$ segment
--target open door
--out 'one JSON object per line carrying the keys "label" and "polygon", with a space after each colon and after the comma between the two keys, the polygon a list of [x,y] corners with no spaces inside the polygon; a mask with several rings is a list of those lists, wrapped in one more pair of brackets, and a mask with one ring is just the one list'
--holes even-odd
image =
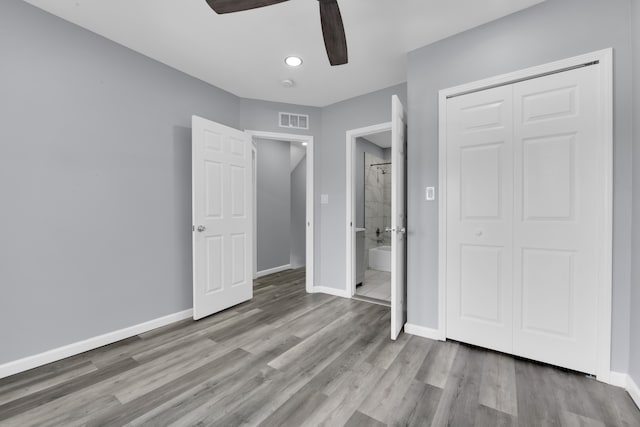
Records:
{"label": "open door", "polygon": [[392,98],[392,185],[391,240],[392,244],[391,275],[391,339],[396,340],[406,323],[406,192],[406,115],[404,107],[398,97],[395,94]]}
{"label": "open door", "polygon": [[252,153],[249,136],[238,130],[194,116],[192,120],[192,180],[193,202],[193,287],[194,320],[203,318],[252,298],[253,238]]}

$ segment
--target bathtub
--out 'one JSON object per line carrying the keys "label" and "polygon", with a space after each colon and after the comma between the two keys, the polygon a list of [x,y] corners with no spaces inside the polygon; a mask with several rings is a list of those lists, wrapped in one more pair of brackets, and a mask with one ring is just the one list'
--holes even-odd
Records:
{"label": "bathtub", "polygon": [[369,268],[381,271],[391,272],[391,246],[379,246],[381,247],[373,248],[369,249]]}

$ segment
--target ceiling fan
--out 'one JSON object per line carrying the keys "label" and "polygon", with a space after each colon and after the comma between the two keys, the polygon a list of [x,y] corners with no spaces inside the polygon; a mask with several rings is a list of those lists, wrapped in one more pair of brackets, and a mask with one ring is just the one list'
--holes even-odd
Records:
{"label": "ceiling fan", "polygon": [[[348,60],[346,37],[340,11],[337,0],[318,0],[320,9],[321,24],[325,46],[329,60],[332,66],[347,64]],[[209,6],[218,14],[223,14],[248,10],[272,5],[284,2],[289,0],[206,0]]]}

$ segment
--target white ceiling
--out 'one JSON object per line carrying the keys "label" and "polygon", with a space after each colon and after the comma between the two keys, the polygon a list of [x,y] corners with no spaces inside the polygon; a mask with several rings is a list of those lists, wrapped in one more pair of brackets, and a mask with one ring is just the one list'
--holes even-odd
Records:
{"label": "white ceiling", "polygon": [[[25,1],[190,75],[243,97],[314,106],[323,106],[406,81],[406,53],[417,48],[536,4],[544,0],[339,0],[346,31],[349,53],[349,65],[330,67],[324,49],[317,0],[293,0],[265,8],[225,15],[216,15],[203,0],[26,0]],[[292,69],[284,64],[284,58],[292,54],[301,56],[305,63],[298,69]],[[279,83],[284,79],[293,79],[296,84],[294,88],[284,88]]]}
{"label": "white ceiling", "polygon": [[378,133],[369,135],[363,138],[365,139],[381,148],[390,148],[392,143],[391,139],[392,135],[391,136],[391,131],[386,131]]}

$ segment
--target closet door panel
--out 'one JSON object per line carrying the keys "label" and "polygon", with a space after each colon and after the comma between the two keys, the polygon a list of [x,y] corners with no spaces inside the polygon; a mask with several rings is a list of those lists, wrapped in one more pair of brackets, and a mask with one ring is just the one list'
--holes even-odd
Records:
{"label": "closet door panel", "polygon": [[447,337],[461,341],[506,352],[512,352],[512,191],[512,146],[513,122],[512,87],[507,86],[450,99],[447,104],[447,259],[446,273],[447,293]]}
{"label": "closet door panel", "polygon": [[598,179],[603,155],[603,143],[598,126],[600,95],[598,89],[599,67],[591,66],[514,84],[514,219],[513,230],[514,252],[514,354],[584,372],[595,373],[596,363],[598,266],[599,262],[598,245],[605,206],[603,198],[605,184]]}

